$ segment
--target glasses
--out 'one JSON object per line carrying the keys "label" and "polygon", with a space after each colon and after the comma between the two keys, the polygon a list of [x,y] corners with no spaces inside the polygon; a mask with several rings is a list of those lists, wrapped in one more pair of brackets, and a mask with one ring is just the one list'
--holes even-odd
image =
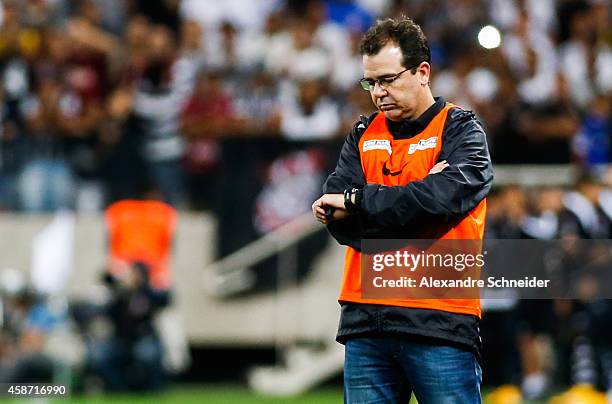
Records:
{"label": "glasses", "polygon": [[420,65],[420,63],[407,68],[400,72],[394,75],[388,76],[384,76],[377,79],[367,78],[363,78],[358,82],[365,91],[373,91],[375,87],[376,83],[378,83],[380,87],[385,88],[385,89],[389,86],[400,77],[403,73],[416,67]]}

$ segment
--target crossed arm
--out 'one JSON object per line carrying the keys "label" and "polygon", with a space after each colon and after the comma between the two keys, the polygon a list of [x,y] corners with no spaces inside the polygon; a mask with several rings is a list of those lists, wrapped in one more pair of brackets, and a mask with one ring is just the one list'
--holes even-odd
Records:
{"label": "crossed arm", "polygon": [[[456,109],[450,111],[448,123],[443,136],[443,145],[439,156],[440,162],[436,164],[424,179],[401,186],[385,186],[378,184],[366,184],[362,174],[358,148],[359,134],[354,130],[345,141],[336,169],[328,178],[324,186],[324,194],[312,204],[312,212],[316,219],[327,226],[335,237],[335,231],[353,221],[352,216],[359,216],[360,223],[377,228],[383,228],[409,225],[421,217],[436,217],[442,220],[450,220],[458,216],[465,214],[475,207],[489,192],[493,177],[493,173],[484,131],[472,113],[464,110]],[[358,215],[350,215],[344,204],[344,189],[359,188],[359,198],[357,209]]]}
{"label": "crossed arm", "polygon": [[[312,211],[315,218],[321,223],[326,225],[330,223],[331,221],[343,219],[349,216],[350,214],[345,205],[343,193],[329,193],[323,195],[312,204]],[[444,160],[439,162],[430,170],[428,175],[438,174],[450,165]],[[351,201],[354,205],[356,195],[353,193]]]}

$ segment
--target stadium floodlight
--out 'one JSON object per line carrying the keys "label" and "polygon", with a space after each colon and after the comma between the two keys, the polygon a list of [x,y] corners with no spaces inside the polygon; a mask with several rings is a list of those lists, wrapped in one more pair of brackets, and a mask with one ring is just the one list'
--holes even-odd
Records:
{"label": "stadium floodlight", "polygon": [[487,49],[494,49],[499,47],[501,43],[501,34],[499,30],[495,27],[490,25],[486,25],[480,30],[478,34],[478,41],[481,46]]}

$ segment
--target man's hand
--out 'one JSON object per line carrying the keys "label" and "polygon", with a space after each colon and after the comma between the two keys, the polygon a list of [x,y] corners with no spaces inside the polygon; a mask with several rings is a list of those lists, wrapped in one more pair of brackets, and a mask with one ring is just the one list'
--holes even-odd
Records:
{"label": "man's hand", "polygon": [[[325,194],[315,201],[312,206],[312,211],[315,218],[320,222],[326,225],[332,221],[342,219],[348,216],[349,214],[344,205],[344,198],[343,194]],[[326,210],[328,210],[331,209],[331,217],[326,215]]]}
{"label": "man's hand", "polygon": [[450,165],[445,161],[447,160],[443,160],[432,167],[428,174],[431,175],[431,174],[435,174],[441,172],[447,167]]}
{"label": "man's hand", "polygon": [[[312,211],[315,218],[320,222],[326,225],[335,220],[346,218],[349,214],[344,205],[344,198],[343,194],[325,194],[315,201],[312,206]],[[441,172],[450,165],[444,160],[431,167],[429,175]],[[326,214],[326,211],[331,212],[331,216]]]}

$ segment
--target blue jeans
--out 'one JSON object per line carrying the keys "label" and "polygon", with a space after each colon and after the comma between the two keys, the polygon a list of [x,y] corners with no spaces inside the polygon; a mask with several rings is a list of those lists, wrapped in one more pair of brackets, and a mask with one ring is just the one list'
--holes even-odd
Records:
{"label": "blue jeans", "polygon": [[454,347],[443,345],[427,344],[400,337],[385,337],[367,338],[348,339],[345,347],[344,384],[345,403],[351,404],[382,403],[408,403],[413,391],[420,404],[481,404],[480,387],[482,375],[480,366],[474,354]]}
{"label": "blue jeans", "polygon": [[168,160],[170,161],[150,162],[149,165],[150,175],[156,190],[160,192],[164,200],[165,201],[175,207],[182,207],[185,199],[184,180],[184,173],[182,172],[179,160]]}
{"label": "blue jeans", "polygon": [[60,209],[67,209],[73,206],[73,195],[75,191],[75,184],[72,172],[67,162],[60,159],[55,160],[51,159],[37,159],[28,162],[18,177],[17,184],[20,208],[27,212],[51,212]]}

